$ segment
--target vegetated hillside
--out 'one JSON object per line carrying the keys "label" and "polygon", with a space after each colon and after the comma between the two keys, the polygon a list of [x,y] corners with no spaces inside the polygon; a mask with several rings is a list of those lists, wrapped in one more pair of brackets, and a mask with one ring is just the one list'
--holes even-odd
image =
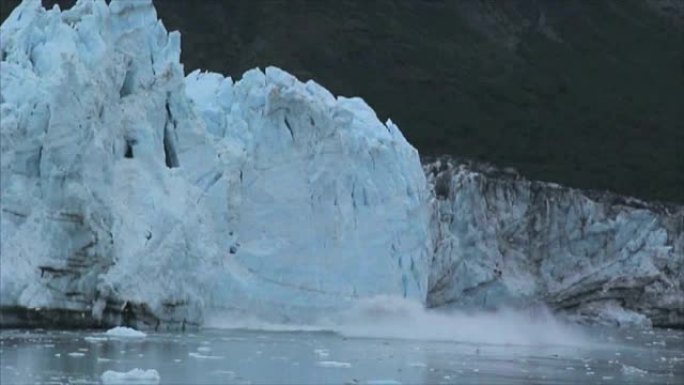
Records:
{"label": "vegetated hillside", "polygon": [[[364,97],[382,119],[391,117],[423,155],[446,153],[515,167],[530,178],[552,181],[583,188],[607,189],[644,198],[684,202],[684,53],[683,2],[664,0],[520,0],[326,1],[269,0],[259,1],[163,1],[156,1],[157,10],[168,29],[179,29],[183,35],[183,59],[187,70],[201,68],[237,76],[250,67],[277,65],[304,79],[313,78],[336,94]],[[2,0],[2,20],[17,0]],[[50,6],[55,0],[43,0]]]}

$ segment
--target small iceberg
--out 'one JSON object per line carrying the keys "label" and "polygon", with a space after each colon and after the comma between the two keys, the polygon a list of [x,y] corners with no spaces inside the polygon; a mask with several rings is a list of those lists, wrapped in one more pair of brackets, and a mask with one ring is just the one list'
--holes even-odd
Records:
{"label": "small iceberg", "polygon": [[648,371],[635,367],[622,364],[622,372],[627,375],[640,375],[642,376],[648,374]]}
{"label": "small iceberg", "polygon": [[137,368],[127,372],[120,372],[109,370],[104,372],[101,376],[102,383],[106,385],[109,384],[158,384],[160,381],[159,373],[153,369],[145,370]]}
{"label": "small iceberg", "polygon": [[143,338],[147,336],[146,333],[127,327],[115,327],[104,332],[106,333],[104,334],[110,337],[134,338]]}

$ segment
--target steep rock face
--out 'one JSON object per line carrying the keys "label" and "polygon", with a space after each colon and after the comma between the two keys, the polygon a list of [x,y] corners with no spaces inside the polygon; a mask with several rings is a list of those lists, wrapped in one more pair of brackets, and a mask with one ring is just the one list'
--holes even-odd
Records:
{"label": "steep rock face", "polygon": [[221,308],[287,318],[345,305],[343,300],[377,294],[395,294],[424,300],[426,289],[429,217],[426,182],[416,153],[391,122],[384,126],[361,100],[335,98],[314,83],[303,84],[280,70],[250,71],[236,84],[215,74],[193,74],[187,80],[192,100],[186,96],[178,32],[167,34],[150,1],[81,0],[71,10],[43,9],[38,0],[24,1],[1,26],[1,176],[2,210],[0,303],[4,324],[20,324],[55,317],[70,325],[137,323],[172,326],[201,322],[205,309]]}
{"label": "steep rock face", "polygon": [[424,166],[435,193],[434,219],[435,254],[429,280],[428,305],[487,308],[543,303],[576,319],[614,324],[648,324],[680,327],[684,325],[684,208],[660,206],[610,194],[581,191],[547,183],[524,180],[511,171],[503,171],[459,163],[450,159],[441,159]]}

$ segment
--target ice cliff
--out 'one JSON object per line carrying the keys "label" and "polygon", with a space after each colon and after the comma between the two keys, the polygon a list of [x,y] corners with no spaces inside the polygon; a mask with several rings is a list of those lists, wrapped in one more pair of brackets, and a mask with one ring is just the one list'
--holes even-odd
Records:
{"label": "ice cliff", "polygon": [[1,26],[2,225],[0,298],[5,324],[38,322],[55,317],[67,323],[97,324],[142,323],[152,326],[200,323],[205,309],[245,313],[278,320],[300,319],[341,307],[356,298],[379,295],[397,295],[424,301],[427,289],[427,264],[430,254],[428,191],[417,153],[392,123],[382,124],[361,99],[336,98],[314,82],[303,83],[277,68],[249,71],[237,82],[217,74],[194,72],[185,79],[180,61],[180,35],[166,32],[150,1],[80,0],[71,10],[43,9],[38,0],[24,1]]}
{"label": "ice cliff", "polygon": [[543,304],[576,320],[619,325],[647,325],[684,327],[684,207],[651,204],[605,192],[582,191],[553,184],[526,180],[511,170],[500,170],[487,166],[443,158],[426,164],[425,169],[434,191],[434,231],[435,249],[434,264],[430,273],[429,306],[452,306],[462,308],[494,308]]}
{"label": "ice cliff", "polygon": [[180,57],[180,34],[166,31],[149,0],[79,0],[71,10],[43,9],[39,0],[25,0],[0,27],[0,197],[0,325],[56,324],[73,326],[120,325],[176,327],[200,324],[207,311],[301,323],[365,298],[389,296],[409,298],[429,306],[492,307],[545,303],[578,319],[684,326],[684,219],[683,209],[616,201],[612,195],[600,196],[538,182],[477,171],[445,160],[422,167],[417,153],[391,121],[383,124],[360,98],[335,97],[314,81],[302,82],[278,68],[247,71],[238,82],[218,74],[195,71],[185,77]]}

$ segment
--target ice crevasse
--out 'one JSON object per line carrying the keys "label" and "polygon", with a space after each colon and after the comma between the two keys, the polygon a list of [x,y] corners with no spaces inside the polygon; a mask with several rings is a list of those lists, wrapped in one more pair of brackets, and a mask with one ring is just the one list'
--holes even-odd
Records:
{"label": "ice crevasse", "polygon": [[219,74],[196,71],[185,77],[180,57],[180,34],[166,31],[150,0],[130,1],[79,0],[71,10],[44,9],[38,0],[25,0],[1,26],[1,207],[2,211],[0,299],[5,324],[24,323],[58,314],[65,323],[114,324],[137,322],[151,326],[201,323],[208,308],[245,313],[276,320],[305,320],[322,312],[341,308],[355,299],[379,295],[394,295],[424,301],[427,293],[428,266],[431,250],[429,192],[418,154],[390,120],[384,125],[361,99],[336,97],[312,80],[304,83],[278,68],[249,70],[238,82]]}

